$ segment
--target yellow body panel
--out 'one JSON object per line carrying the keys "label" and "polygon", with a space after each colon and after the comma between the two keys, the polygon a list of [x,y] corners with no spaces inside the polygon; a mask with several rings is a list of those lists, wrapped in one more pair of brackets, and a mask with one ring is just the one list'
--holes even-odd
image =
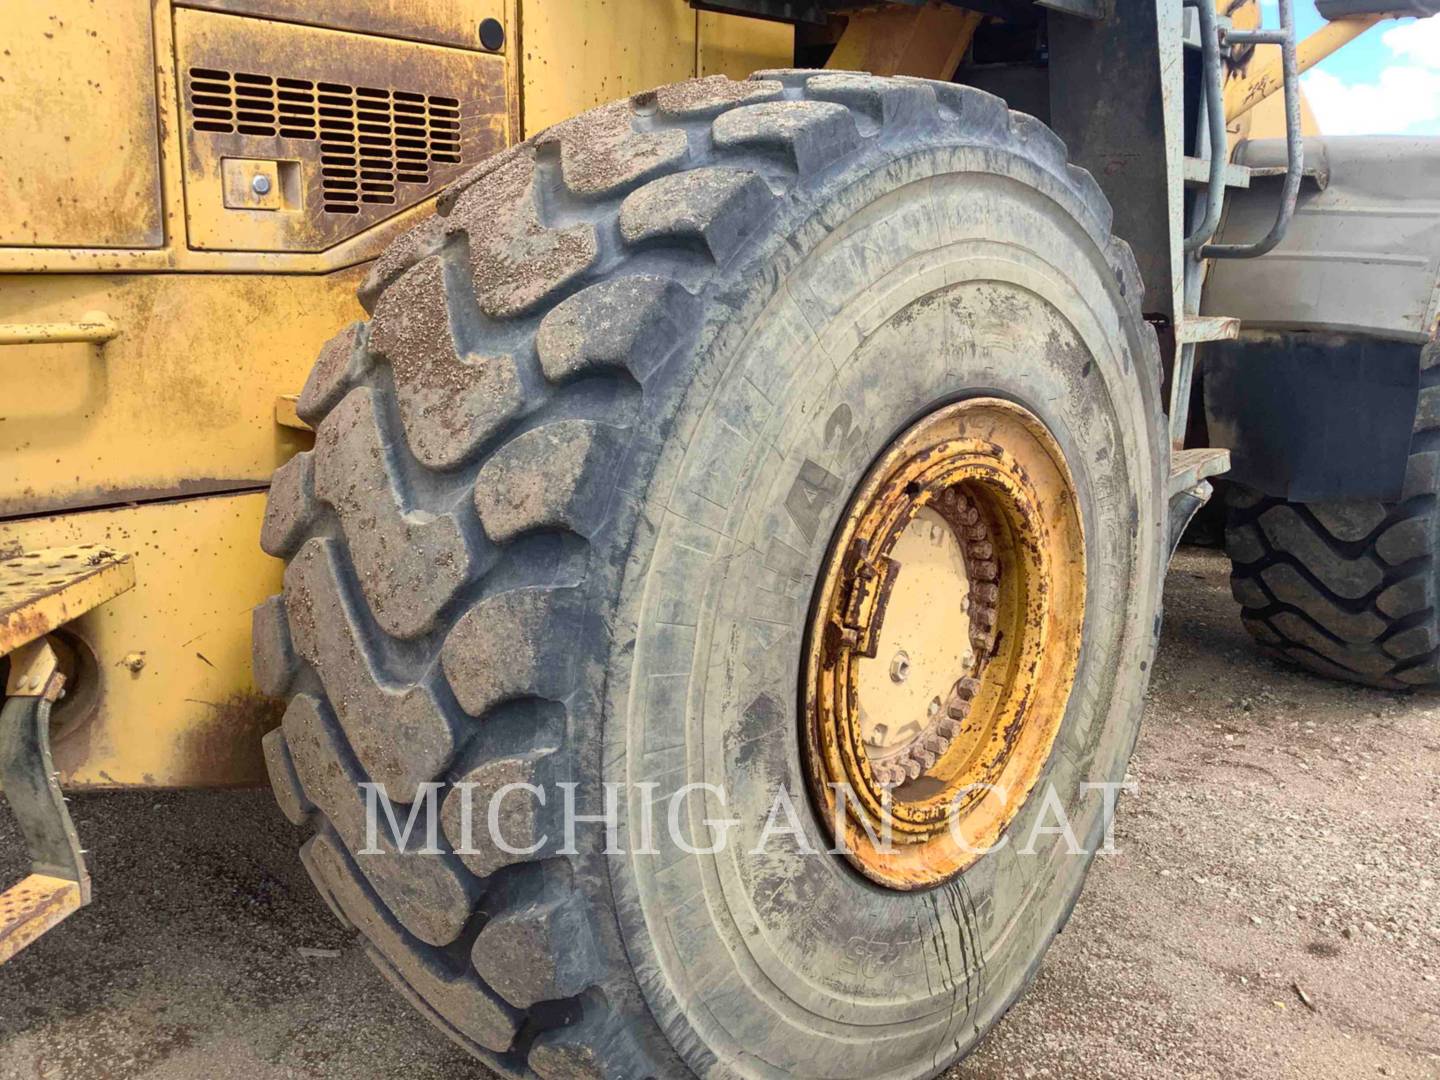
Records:
{"label": "yellow body panel", "polygon": [[697,75],[704,76],[721,74],[742,80],[752,72],[769,68],[788,67],[793,64],[794,30],[790,25],[710,12],[700,12],[698,18],[699,56]]}
{"label": "yellow body panel", "polygon": [[603,102],[694,75],[696,57],[696,13],[682,0],[522,0],[524,129],[527,136]]}
{"label": "yellow body panel", "polygon": [[263,492],[140,505],[0,523],[0,549],[17,543],[26,550],[96,542],[133,555],[136,586],[66,625],[94,651],[97,662],[94,709],[87,717],[67,710],[84,709],[88,694],[77,693],[59,702],[52,713],[52,752],[63,783],[70,787],[207,786],[261,782],[263,774],[258,736],[279,721],[278,704],[258,696],[251,685],[250,608],[280,588],[281,564],[260,552],[258,538],[265,500]]}
{"label": "yellow body panel", "polygon": [[107,312],[119,331],[109,342],[0,346],[0,398],[6,406],[0,427],[0,455],[10,467],[0,472],[0,514],[10,515],[266,484],[273,470],[307,442],[308,436],[274,423],[274,401],[278,394],[299,391],[323,342],[363,313],[353,293],[363,270],[323,276],[141,275],[27,275],[0,278],[0,322],[68,322],[93,309]]}
{"label": "yellow body panel", "polygon": [[520,16],[523,33],[523,117],[526,137],[600,103],[700,74],[727,74],[739,78],[756,69],[790,65],[793,52],[792,28],[728,15],[698,13],[684,0],[520,0]]}
{"label": "yellow body panel", "polygon": [[376,258],[393,239],[433,212],[434,198],[401,212],[364,233],[319,252],[237,252],[200,250],[181,245],[148,250],[88,248],[0,247],[0,276],[9,273],[63,274],[124,272],[131,273],[176,271],[185,272],[222,272],[240,274],[320,274],[346,269]]}
{"label": "yellow body panel", "polygon": [[162,243],[160,171],[156,139],[155,69],[149,0],[49,0],[5,4],[0,62],[0,244],[153,247]]}
{"label": "yellow body panel", "polygon": [[[1252,139],[1285,138],[1286,119],[1283,94],[1273,94],[1241,116],[1236,123],[1242,126],[1244,137]],[[1302,89],[1301,102],[1302,133],[1308,137],[1323,134]]]}

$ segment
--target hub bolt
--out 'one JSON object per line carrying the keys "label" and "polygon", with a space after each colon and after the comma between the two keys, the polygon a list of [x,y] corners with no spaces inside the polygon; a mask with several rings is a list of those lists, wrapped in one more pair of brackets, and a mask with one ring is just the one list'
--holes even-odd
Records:
{"label": "hub bolt", "polygon": [[902,650],[897,652],[890,665],[890,676],[894,682],[901,683],[905,681],[910,671],[910,660],[907,654]]}

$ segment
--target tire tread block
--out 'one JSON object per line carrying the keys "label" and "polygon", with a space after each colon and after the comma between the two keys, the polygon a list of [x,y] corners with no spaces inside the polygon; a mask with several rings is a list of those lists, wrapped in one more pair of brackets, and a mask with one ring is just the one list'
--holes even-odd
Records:
{"label": "tire tread block", "polygon": [[282,728],[275,728],[262,738],[262,751],[271,785],[281,811],[290,822],[297,826],[304,825],[315,808],[305,795],[286,744]]}
{"label": "tire tread block", "polygon": [[542,371],[549,382],[560,383],[585,376],[624,370],[642,383],[686,340],[697,302],[675,282],[655,275],[629,275],[592,285],[561,302],[544,317],[537,334],[537,350]]}
{"label": "tire tread block", "polygon": [[852,111],[842,105],[827,101],[805,100],[782,100],[743,105],[721,114],[712,124],[712,137],[718,149],[779,151],[802,176],[808,176],[856,149],[861,141]]}
{"label": "tire tread block", "polygon": [[268,494],[259,544],[265,553],[277,558],[291,556],[303,541],[316,515],[317,507],[314,489],[314,455],[312,451],[301,451],[274,472]]}
{"label": "tire tread block", "polygon": [[326,342],[304,385],[296,404],[296,415],[312,426],[318,425],[326,414],[340,402],[353,385],[362,367],[364,324],[356,322],[348,326]]}
{"label": "tire tread block", "polygon": [[645,185],[627,197],[620,207],[619,221],[622,238],[631,245],[660,241],[671,243],[686,241],[700,243],[717,263],[724,262],[766,218],[775,198],[759,175],[747,170],[710,167],[664,176]]}
{"label": "tire tread block", "polygon": [[468,714],[478,717],[504,701],[531,696],[562,702],[572,690],[585,639],[581,597],[577,588],[525,587],[499,593],[483,598],[459,619],[446,640],[441,653],[444,671],[459,703]]}
{"label": "tire tread block", "polygon": [[1270,508],[1260,515],[1259,522],[1272,548],[1290,553],[1333,594],[1347,600],[1358,600],[1380,587],[1383,581],[1383,571],[1372,558],[1363,555],[1357,558],[1349,557],[1336,550],[1331,541],[1312,527],[1295,507],[1281,503]]}
{"label": "tire tread block", "polygon": [[[562,776],[553,750],[543,748],[489,758],[462,774],[445,798],[440,817],[447,839],[461,860],[472,873],[484,879],[502,868],[544,857],[547,839],[558,836],[561,824],[553,798],[553,782]],[[493,801],[506,785],[531,785],[547,793],[544,805],[533,793],[516,788],[495,804],[495,831],[491,832],[489,816]],[[468,833],[464,820],[467,801],[469,810]]]}
{"label": "tire tread block", "polygon": [[458,355],[451,332],[443,266],[439,257],[430,257],[416,264],[389,287],[376,303],[370,338],[372,351],[389,362],[396,386],[396,398],[408,445],[421,464],[442,471],[464,462],[483,443],[519,414],[525,401],[515,363],[509,355]]}
{"label": "tire tread block", "polygon": [[1386,630],[1387,622],[1372,610],[1351,611],[1313,587],[1294,567],[1284,563],[1276,563],[1261,571],[1260,577],[1276,600],[1299,609],[1330,634],[1354,644],[1363,644],[1375,641]]}
{"label": "tire tread block", "polygon": [[519,1030],[521,1017],[473,974],[451,972],[419,943],[411,939],[385,908],[384,902],[370,890],[350,857],[334,837],[322,832],[315,837],[311,857],[317,875],[324,883],[341,911],[391,968],[430,1008],[467,1038],[491,1051],[502,1052],[510,1048]]}
{"label": "tire tread block", "polygon": [[679,128],[636,130],[636,105],[630,100],[619,100],[593,109],[551,127],[537,137],[537,146],[558,143],[563,181],[569,191],[582,196],[603,196],[630,187],[661,172],[680,167],[688,157],[689,145],[685,132]]}
{"label": "tire tread block", "polygon": [[[359,300],[367,313],[372,313],[385,289],[416,263],[442,250],[446,236],[443,218],[436,217],[427,219],[392,242],[373,263],[362,286],[358,291]],[[301,411],[302,418],[310,419]]]}
{"label": "tire tread block", "polygon": [[257,689],[268,697],[282,697],[289,688],[297,674],[297,662],[290,634],[283,595],[278,594],[268,598],[252,610],[251,629],[252,655],[252,673]]}
{"label": "tire tread block", "polygon": [[528,147],[478,181],[463,190],[444,222],[448,233],[463,233],[468,240],[470,269],[479,308],[489,318],[502,319],[523,315],[559,293],[594,264],[599,254],[594,226],[582,223],[561,227],[549,227],[541,222],[534,189],[537,169],[534,148]]}
{"label": "tire tread block", "polygon": [[287,568],[285,600],[291,638],[297,651],[318,673],[349,744],[370,779],[385,785],[392,798],[411,801],[419,785],[439,773],[456,750],[455,737],[433,690],[421,683],[394,688],[373,668],[340,587],[334,541],[310,540]]}
{"label": "tire tread block", "polygon": [[509,1003],[524,1010],[540,1002],[571,998],[602,981],[607,973],[596,942],[589,915],[572,885],[567,864],[558,859],[521,868],[486,896],[487,906],[494,912],[477,937],[471,951],[472,962],[484,981]]}
{"label": "tire tread block", "polygon": [[501,544],[533,530],[560,528],[588,537],[601,524],[609,505],[610,493],[604,479],[615,472],[625,447],[625,429],[589,420],[565,419],[536,427],[509,441],[487,460],[479,473],[474,490],[475,509],[489,539]]}
{"label": "tire tread block", "polygon": [[665,117],[678,120],[712,118],[722,112],[741,105],[776,99],[782,96],[784,88],[779,81],[770,80],[735,81],[724,75],[712,75],[685,80],[658,88],[650,95],[641,95],[642,99],[652,97],[660,114]]}
{"label": "tire tread block", "polygon": [[1383,504],[1366,500],[1308,503],[1306,507],[1330,535],[1344,542],[1358,542],[1367,538],[1385,519],[1387,512]]}
{"label": "tire tread block", "polygon": [[[349,850],[357,854],[360,868],[396,918],[414,936],[431,945],[442,946],[458,938],[468,920],[476,892],[452,856],[426,853],[423,814],[402,852],[390,835],[383,808],[377,809],[374,836],[369,836],[364,777],[347,759],[346,749],[326,718],[324,706],[313,696],[302,694],[293,698],[282,722],[284,739],[305,797],[321,811]],[[393,807],[403,829],[410,806]],[[374,848],[366,847],[373,838]]]}
{"label": "tire tread block", "polygon": [[388,450],[376,413],[377,401],[373,390],[362,387],[351,392],[327,417],[316,434],[315,487],[318,496],[338,513],[361,587],[377,622],[389,634],[406,639],[421,636],[433,626],[438,613],[470,575],[471,560],[458,522],[452,513],[407,512],[388,464]]}

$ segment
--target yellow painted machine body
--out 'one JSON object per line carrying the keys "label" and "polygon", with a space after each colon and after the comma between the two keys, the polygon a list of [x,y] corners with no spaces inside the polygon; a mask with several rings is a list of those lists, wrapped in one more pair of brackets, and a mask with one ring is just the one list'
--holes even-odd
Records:
{"label": "yellow painted machine body", "polygon": [[96,543],[133,554],[135,587],[68,625],[59,642],[71,655],[70,694],[53,711],[53,755],[67,787],[239,785],[263,780],[258,735],[278,720],[273,704],[253,691],[249,661],[250,607],[279,589],[281,566],[257,548],[265,488],[274,469],[311,440],[308,432],[277,422],[277,399],[298,392],[322,343],[362,314],[354,294],[372,257],[423,214],[444,184],[484,156],[603,100],[698,74],[735,74],[791,62],[790,26],[692,10],[685,0],[446,0],[402,5],[356,0],[315,5],[297,0],[59,0],[11,7],[0,31],[0,174],[0,460],[0,553]]}

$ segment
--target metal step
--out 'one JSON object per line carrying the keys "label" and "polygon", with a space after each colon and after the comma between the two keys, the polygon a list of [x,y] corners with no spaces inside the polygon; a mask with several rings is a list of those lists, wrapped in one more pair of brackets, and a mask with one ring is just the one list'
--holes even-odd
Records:
{"label": "metal step", "polygon": [[34,872],[0,895],[0,964],[4,962],[83,906],[82,889],[77,881]]}
{"label": "metal step", "polygon": [[66,808],[49,749],[50,705],[62,695],[65,678],[47,634],[135,585],[133,559],[99,543],[33,551],[9,550],[0,555],[0,656],[10,660],[0,715],[0,786],[27,844],[32,872],[0,895],[0,964],[91,901],[90,878],[76,831]]}
{"label": "metal step", "polygon": [[61,548],[0,552],[0,657],[5,655],[134,586],[135,577],[132,557],[103,544],[95,543]]}
{"label": "metal step", "polygon": [[1173,451],[1171,457],[1171,467],[1166,494],[1171,498],[1198,485],[1201,481],[1227,471],[1230,465],[1230,450],[1223,448],[1191,448]]}
{"label": "metal step", "polygon": [[1108,17],[1110,13],[1110,5],[1104,0],[1037,0],[1041,6],[1060,13],[1097,21]]}
{"label": "metal step", "polygon": [[299,417],[296,408],[300,395],[278,395],[275,404],[275,420],[277,424],[289,428],[301,430],[313,430],[309,424]]}
{"label": "metal step", "polygon": [[[1210,159],[1188,156],[1184,160],[1184,181],[1188,186],[1208,187],[1210,164]],[[1224,173],[1226,187],[1249,188],[1252,177],[1252,170],[1244,165],[1226,164]],[[1282,167],[1280,174],[1285,173]]]}
{"label": "metal step", "polygon": [[1237,338],[1242,321],[1238,318],[1226,316],[1213,316],[1185,315],[1179,325],[1178,341],[1181,345],[1223,340],[1231,340]]}

